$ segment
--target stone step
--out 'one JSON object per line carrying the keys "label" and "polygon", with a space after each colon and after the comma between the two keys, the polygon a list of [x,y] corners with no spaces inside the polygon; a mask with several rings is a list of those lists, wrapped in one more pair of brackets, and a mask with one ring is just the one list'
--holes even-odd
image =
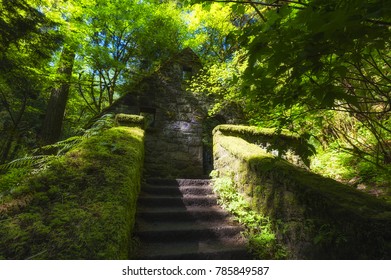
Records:
{"label": "stone step", "polygon": [[232,220],[232,216],[217,204],[217,198],[214,194],[209,179],[178,179],[174,180],[160,179],[148,179],[142,187],[138,202],[135,230],[135,235],[140,239],[139,259],[249,259],[246,249],[246,242],[241,233],[244,229]]}
{"label": "stone step", "polygon": [[143,192],[139,195],[143,196],[143,194],[152,195],[150,194],[163,195],[179,195],[177,196],[184,195],[213,195],[213,191],[212,188],[206,185],[196,186],[174,186],[168,185],[170,186],[162,185],[146,185],[142,187],[141,192]]}
{"label": "stone step", "polygon": [[154,185],[159,186],[157,185],[176,186],[210,186],[211,184],[211,180],[209,179],[164,179],[154,178],[150,178],[145,181],[149,185]]}
{"label": "stone step", "polygon": [[136,226],[136,232],[138,237],[145,242],[160,242],[164,241],[167,242],[190,241],[213,240],[217,241],[220,239],[234,238],[239,239],[240,233],[243,229],[243,228],[237,225],[229,225],[222,223],[185,223],[181,222],[173,223],[160,223],[138,223]]}
{"label": "stone step", "polygon": [[144,195],[139,197],[138,202],[140,207],[177,207],[200,206],[212,206],[217,205],[217,199],[215,195],[201,196],[195,196],[191,195],[183,196],[149,195]]}
{"label": "stone step", "polygon": [[138,208],[137,212],[137,216],[145,220],[146,219],[149,221],[189,221],[208,220],[212,221],[222,219],[227,219],[230,215],[228,212],[222,209],[218,206],[202,207],[190,207],[192,206],[184,208],[182,207],[169,207],[159,208],[155,207],[151,208]]}
{"label": "stone step", "polygon": [[248,259],[249,257],[246,248],[245,240],[223,240],[220,242],[212,242],[202,241],[190,242],[164,243],[150,243],[142,247],[140,251],[139,259],[165,259],[176,260],[180,259],[185,260],[193,260],[200,259],[204,260],[211,259],[236,259],[234,260],[243,259]]}

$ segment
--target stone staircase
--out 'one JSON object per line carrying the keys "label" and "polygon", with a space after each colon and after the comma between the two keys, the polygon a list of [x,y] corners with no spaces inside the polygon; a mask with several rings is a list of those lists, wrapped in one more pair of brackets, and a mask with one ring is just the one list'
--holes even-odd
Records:
{"label": "stone staircase", "polygon": [[249,255],[246,251],[246,241],[241,235],[242,227],[233,221],[229,214],[217,205],[216,197],[213,193],[209,180],[201,179],[180,179],[176,180],[150,180],[143,186],[139,197],[136,224],[136,235],[140,241],[137,259],[244,259],[248,259]]}

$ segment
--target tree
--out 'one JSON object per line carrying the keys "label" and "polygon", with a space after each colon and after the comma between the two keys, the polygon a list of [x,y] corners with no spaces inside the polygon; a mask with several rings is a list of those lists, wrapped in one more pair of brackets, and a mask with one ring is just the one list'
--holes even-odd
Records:
{"label": "tree", "polygon": [[[223,1],[214,2],[228,2],[237,6],[246,5],[254,8],[260,17],[235,33],[240,45],[247,53],[247,68],[239,78],[241,85],[240,94],[235,98],[245,100],[247,111],[252,117],[254,123],[263,124],[273,122],[277,125],[295,130],[311,130],[315,123],[325,127],[328,121],[323,112],[330,110],[336,112],[343,112],[354,119],[355,132],[334,128],[333,139],[339,139],[346,150],[360,157],[369,156],[374,163],[381,167],[382,163],[389,161],[390,145],[389,141],[391,132],[390,121],[390,77],[391,55],[390,51],[391,1],[364,1],[360,0],[344,1],[335,0],[329,1],[320,0],[302,1]],[[358,131],[370,134],[365,137],[354,137]],[[235,9],[246,15],[246,9]],[[239,79],[232,79],[236,85]]]}
{"label": "tree", "polygon": [[[72,122],[73,129],[69,129],[69,122],[65,123],[66,131],[72,133],[83,126],[82,121],[99,113],[119,97],[142,76],[156,68],[163,61],[183,47],[184,39],[187,35],[179,4],[172,1],[103,1],[99,0],[93,1],[34,0],[8,1],[3,0],[1,4],[4,9],[1,14],[1,64],[10,82],[2,88],[2,96],[4,107],[2,114],[8,113],[10,121],[16,112],[23,114],[23,108],[29,108],[27,103],[16,102],[20,108],[9,110],[10,98],[15,90],[10,88],[13,84],[9,69],[13,59],[28,58],[33,63],[23,63],[19,65],[28,72],[17,71],[24,79],[32,68],[36,78],[28,84],[41,83],[41,89],[36,88],[41,99],[47,96],[47,107],[40,134],[40,140],[47,144],[57,141],[61,136],[64,125],[64,120]],[[38,113],[34,128],[42,124]],[[19,48],[14,56],[5,50],[11,50],[15,52],[15,48]],[[26,55],[20,56],[22,48]],[[62,46],[58,52],[60,40]],[[70,99],[71,106],[66,107]],[[43,110],[41,101],[39,110]],[[32,34],[37,34],[34,40]]]}
{"label": "tree", "polygon": [[61,134],[64,115],[66,106],[68,99],[71,83],[72,71],[76,53],[76,47],[64,44],[60,59],[56,84],[52,87],[50,98],[47,106],[45,118],[42,128],[41,137],[44,144],[52,144],[59,140]]}
{"label": "tree", "polygon": [[58,68],[55,77],[55,82],[52,86],[51,93],[48,103],[45,117],[41,132],[41,141],[45,144],[51,144],[59,140],[61,135],[63,120],[70,89],[73,70],[76,54],[80,44],[86,37],[86,21],[88,21],[88,14],[86,14],[87,8],[95,4],[91,1],[54,1],[48,0],[42,8],[48,16],[58,21],[59,31],[63,34],[64,42],[58,64]]}
{"label": "tree", "polygon": [[198,4],[193,6],[184,15],[189,27],[189,37],[186,42],[186,44],[199,54],[207,64],[222,63],[231,60],[234,52],[236,52],[239,48],[238,42],[233,35],[241,30],[244,26],[250,22],[255,15],[251,10],[247,9],[248,14],[238,14],[232,7],[232,5],[225,5],[221,3],[211,3],[207,10],[202,5]]}
{"label": "tree", "polygon": [[33,145],[40,121],[39,113],[42,108],[42,91],[45,86],[49,72],[46,66],[52,56],[60,41],[61,37],[54,33],[55,23],[49,19],[28,1],[11,1],[1,0],[0,5],[1,9],[0,16],[0,128],[1,134],[5,136],[0,138],[0,163],[16,156],[24,147]]}
{"label": "tree", "polygon": [[106,107],[110,105],[130,86],[142,76],[151,71],[163,61],[180,49],[185,26],[180,17],[180,11],[172,2],[156,4],[146,1],[142,2],[136,1],[125,2],[121,1],[98,1],[98,6],[94,7],[94,11],[89,27],[92,31],[80,55],[84,59],[77,62],[78,80],[78,95],[84,100],[87,110],[94,114],[98,114]]}

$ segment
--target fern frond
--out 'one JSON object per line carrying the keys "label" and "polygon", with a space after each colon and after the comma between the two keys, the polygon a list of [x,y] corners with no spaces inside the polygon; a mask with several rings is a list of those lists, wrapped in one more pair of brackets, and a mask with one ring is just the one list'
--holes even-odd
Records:
{"label": "fern frond", "polygon": [[57,149],[57,155],[62,155],[78,144],[84,139],[86,138],[85,134],[80,136],[74,136],[61,141],[59,141],[53,144],[43,146],[34,150],[33,149],[33,154],[51,151],[56,151]]}
{"label": "fern frond", "polygon": [[106,114],[97,120],[90,129],[85,130],[82,135],[73,136],[68,138],[64,140],[59,141],[53,144],[43,146],[33,150],[32,153],[37,155],[27,156],[20,158],[14,160],[6,164],[0,165],[0,170],[7,170],[13,168],[27,167],[30,166],[43,167],[51,160],[55,158],[63,155],[71,149],[77,146],[81,142],[85,139],[90,137],[101,133],[102,131],[112,127],[115,125],[114,116],[113,114]]}
{"label": "fern frond", "polygon": [[49,155],[40,155],[36,156],[28,156],[21,158],[16,159],[8,163],[0,165],[0,170],[7,170],[13,168],[30,167],[28,166],[40,165],[46,163],[54,157],[55,156]]}

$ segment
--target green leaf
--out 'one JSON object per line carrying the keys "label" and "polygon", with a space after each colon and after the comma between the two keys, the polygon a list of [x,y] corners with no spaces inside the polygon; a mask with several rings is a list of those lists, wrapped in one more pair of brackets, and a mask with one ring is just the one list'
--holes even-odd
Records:
{"label": "green leaf", "polygon": [[348,68],[344,66],[338,65],[340,66],[338,66],[335,68],[334,69],[339,75],[341,78],[345,78],[348,71]]}

